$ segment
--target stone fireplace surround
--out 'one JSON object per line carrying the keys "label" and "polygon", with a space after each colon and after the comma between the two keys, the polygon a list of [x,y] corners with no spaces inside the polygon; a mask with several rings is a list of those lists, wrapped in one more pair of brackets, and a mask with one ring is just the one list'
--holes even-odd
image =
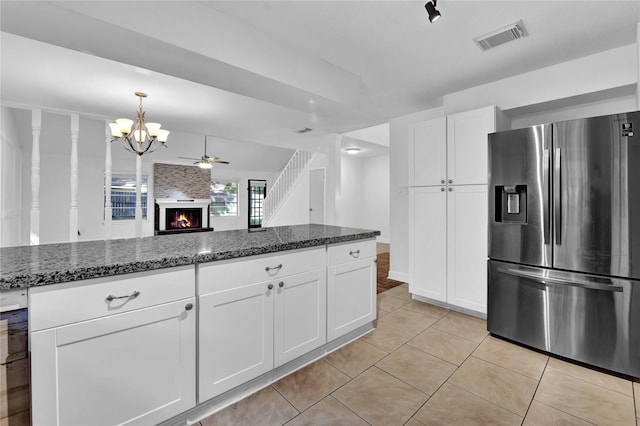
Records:
{"label": "stone fireplace surround", "polygon": [[[154,170],[155,228],[155,234],[187,232],[212,231],[209,225],[210,188],[210,170],[202,169],[196,166],[189,166],[158,163],[154,163]],[[187,227],[172,230],[167,222],[167,209],[199,209],[201,213],[199,227]]]}

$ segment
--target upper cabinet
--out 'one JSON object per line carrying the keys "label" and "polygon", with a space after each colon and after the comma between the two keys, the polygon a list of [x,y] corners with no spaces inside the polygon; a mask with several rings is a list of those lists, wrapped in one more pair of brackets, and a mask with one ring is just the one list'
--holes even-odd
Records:
{"label": "upper cabinet", "polygon": [[410,137],[409,152],[410,186],[488,184],[487,170],[488,140],[487,135],[498,130],[501,119],[501,113],[494,105],[414,124],[410,129]]}
{"label": "upper cabinet", "polygon": [[417,123],[409,128],[409,135],[410,139],[409,148],[409,174],[410,186],[423,186],[440,185],[446,183],[447,169],[447,125],[445,116]]}

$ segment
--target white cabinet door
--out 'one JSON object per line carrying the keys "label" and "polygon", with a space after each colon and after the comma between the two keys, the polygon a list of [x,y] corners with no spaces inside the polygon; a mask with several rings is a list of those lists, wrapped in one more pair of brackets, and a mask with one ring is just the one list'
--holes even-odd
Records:
{"label": "white cabinet door", "polygon": [[486,313],[487,297],[487,252],[488,196],[486,184],[450,187],[452,192],[448,192],[448,224],[447,228],[448,238],[447,273],[448,281],[448,303],[482,313]]}
{"label": "white cabinet door", "polygon": [[409,239],[410,249],[409,253],[410,273],[409,291],[414,294],[443,302],[447,302],[447,193],[444,186],[410,188],[410,228]]}
{"label": "white cabinet door", "polygon": [[32,391],[33,425],[71,425],[156,424],[195,406],[195,374],[196,368],[195,339],[196,321],[195,298],[155,306],[31,333]]}
{"label": "white cabinet door", "polygon": [[447,182],[455,185],[478,184],[488,184],[487,166],[488,158],[488,134],[496,131],[496,108],[491,106],[447,116],[447,167],[448,175]]}
{"label": "white cabinet door", "polygon": [[447,177],[447,137],[446,133],[447,129],[446,119],[444,116],[438,118],[414,124],[409,129],[409,186],[420,186],[437,185],[442,184]]}
{"label": "white cabinet door", "polygon": [[276,287],[274,325],[274,366],[279,366],[304,354],[326,343],[326,269],[322,268],[295,275],[284,277],[280,280],[275,281]]}
{"label": "white cabinet door", "polygon": [[199,402],[202,402],[273,369],[273,311],[275,290],[273,281],[268,281],[200,296],[199,355]]}
{"label": "white cabinet door", "polygon": [[376,269],[373,256],[362,259],[328,267],[327,286],[327,340],[330,341],[375,320],[376,316]]}

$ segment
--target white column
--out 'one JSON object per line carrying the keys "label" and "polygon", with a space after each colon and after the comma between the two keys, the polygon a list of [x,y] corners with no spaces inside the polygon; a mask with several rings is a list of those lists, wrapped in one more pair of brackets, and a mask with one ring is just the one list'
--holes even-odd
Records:
{"label": "white column", "polygon": [[326,191],[325,195],[326,205],[326,210],[325,223],[331,225],[336,225],[338,220],[336,213],[337,207],[339,206],[341,194],[341,165],[342,153],[341,149],[342,135],[335,135],[328,152],[329,160],[325,179]]}
{"label": "white column", "polygon": [[32,109],[32,148],[31,171],[31,180],[32,198],[30,216],[30,245],[39,245],[40,239],[40,203],[39,199],[40,179],[40,154],[39,141],[41,128],[42,114],[40,109]]}
{"label": "white column", "polygon": [[142,165],[141,155],[136,155],[136,196],[135,219],[135,235],[138,239],[142,236],[142,212],[141,199],[142,171],[141,173]]}
{"label": "white column", "polygon": [[79,118],[78,114],[71,114],[70,119],[71,147],[70,168],[71,166],[70,181],[70,199],[69,232],[69,241],[74,242],[78,241],[79,226],[78,225],[78,146],[79,124]]}
{"label": "white column", "polygon": [[112,209],[111,194],[112,172],[111,136],[111,132],[107,121],[105,121],[105,178],[104,182],[105,186],[105,196],[104,219],[105,240],[111,239],[112,235]]}

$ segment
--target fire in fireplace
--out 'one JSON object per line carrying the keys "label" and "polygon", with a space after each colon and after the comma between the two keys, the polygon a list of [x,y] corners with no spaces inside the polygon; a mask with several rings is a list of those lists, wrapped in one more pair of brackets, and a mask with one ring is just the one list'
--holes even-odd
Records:
{"label": "fire in fireplace", "polygon": [[166,225],[165,229],[169,230],[178,229],[197,228],[201,228],[201,223],[202,209],[198,208],[166,208]]}

